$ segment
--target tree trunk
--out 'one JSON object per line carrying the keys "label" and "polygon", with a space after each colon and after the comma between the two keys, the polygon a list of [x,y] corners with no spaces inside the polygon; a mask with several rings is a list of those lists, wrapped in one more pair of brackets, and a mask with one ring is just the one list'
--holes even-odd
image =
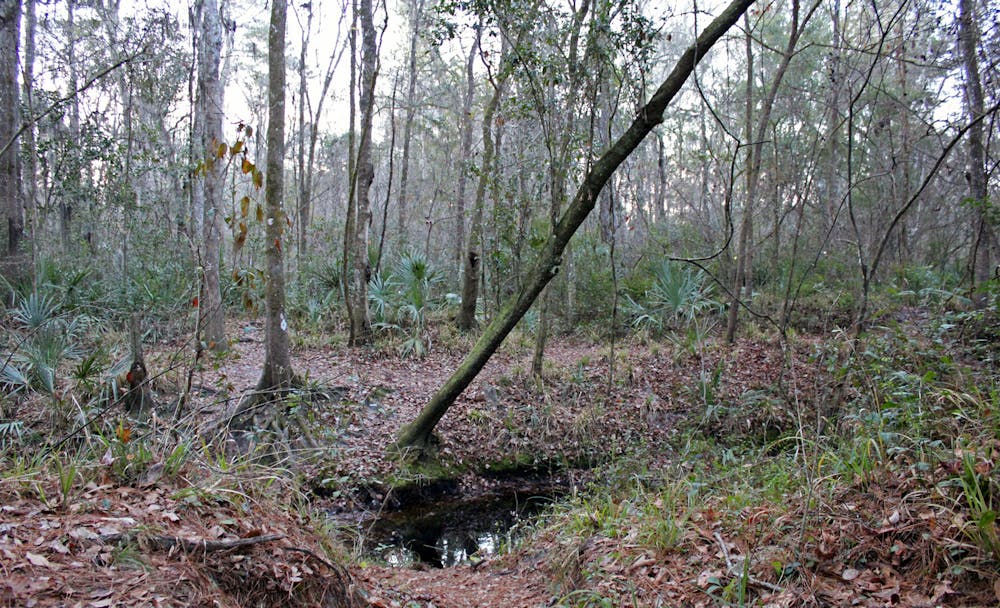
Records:
{"label": "tree trunk", "polygon": [[258,391],[285,390],[291,385],[293,376],[290,358],[287,320],[285,316],[285,289],[282,238],[287,218],[283,207],[284,189],[283,168],[285,145],[285,40],[287,7],[286,0],[274,0],[272,5],[268,43],[268,117],[265,196],[266,201],[265,252],[266,277],[265,290],[265,359],[263,371],[257,387]]}
{"label": "tree trunk", "polygon": [[975,290],[990,280],[993,272],[993,259],[997,243],[995,234],[987,213],[988,199],[985,146],[984,148],[982,118],[984,114],[984,99],[978,62],[977,52],[980,37],[975,14],[974,0],[959,0],[959,42],[965,80],[964,84],[966,108],[971,125],[967,134],[968,164],[966,176],[974,212],[974,237],[970,260],[974,302],[978,309],[988,304],[984,293],[976,293]]}
{"label": "tree trunk", "polygon": [[307,183],[306,156],[307,131],[315,130],[315,124],[306,125],[306,116],[307,78],[306,59],[309,45],[313,16],[312,3],[305,3],[302,7],[307,13],[306,23],[301,32],[299,63],[298,114],[297,169],[298,180],[297,199],[297,216],[296,221],[298,225],[297,256],[297,264],[301,267],[306,249],[306,224],[309,220],[310,208],[310,202],[307,197],[311,195]]}
{"label": "tree trunk", "polygon": [[[478,180],[469,237],[464,258],[463,281],[461,306],[457,321],[458,328],[463,331],[469,331],[476,327],[476,310],[479,291],[479,282],[481,271],[481,259],[483,220],[487,187],[489,183],[496,153],[492,128],[495,115],[504,91],[506,80],[509,75],[507,64],[508,48],[504,43],[501,53],[501,71],[493,93],[484,111],[481,128],[483,140],[482,162]],[[481,40],[477,32],[477,48]]]}
{"label": "tree trunk", "polygon": [[[0,69],[0,141],[5,142],[15,140],[19,127],[18,53],[20,29],[20,14],[21,4],[19,0],[4,0],[0,5],[0,56],[3,60],[3,65]],[[23,206],[20,190],[19,151],[20,147],[17,141],[13,142],[0,156],[0,196],[6,220],[7,229],[6,256],[8,261],[13,261],[24,232]],[[19,269],[9,267],[4,270],[9,274]]]}
{"label": "tree trunk", "polygon": [[[748,165],[746,178],[747,186],[744,214],[739,235],[737,265],[732,291],[733,296],[728,314],[726,341],[731,344],[735,341],[741,292],[751,293],[748,276],[750,272],[750,242],[752,235],[752,218],[760,179],[763,148],[763,143],[768,136],[767,132],[775,99],[793,56],[802,30],[819,6],[819,0],[814,4],[800,21],[800,0],[792,0],[791,30],[787,45],[777,69],[768,88],[756,122],[756,129],[749,133],[752,117],[750,94],[748,84],[747,129],[750,136]],[[747,43],[748,60],[752,61],[748,22]]]}
{"label": "tree trunk", "polygon": [[469,50],[466,67],[466,88],[463,100],[461,122],[461,147],[458,179],[456,197],[457,207],[455,212],[456,218],[456,238],[453,243],[454,249],[454,261],[458,270],[463,269],[463,247],[465,235],[466,194],[468,166],[471,158],[473,127],[472,114],[472,108],[475,89],[474,72],[474,63],[479,44],[481,33],[481,27],[477,25],[475,40]]}
{"label": "tree trunk", "polygon": [[24,133],[25,161],[23,180],[25,188],[25,204],[27,220],[27,228],[33,260],[36,250],[35,232],[38,226],[37,215],[37,148],[36,133],[37,127],[35,123],[33,110],[34,68],[36,47],[35,38],[37,26],[36,7],[35,0],[25,0],[25,38],[23,82],[22,86],[27,119],[30,123]]}
{"label": "tree trunk", "polygon": [[411,25],[411,33],[408,60],[408,73],[409,77],[405,102],[405,117],[403,127],[403,136],[401,157],[399,194],[398,203],[398,234],[401,245],[405,248],[408,241],[408,196],[409,174],[409,159],[413,125],[415,113],[415,91],[417,76],[417,47],[419,39],[420,25],[423,13],[424,0],[412,0]]}
{"label": "tree trunk", "polygon": [[[552,230],[556,226],[566,197],[567,177],[570,161],[570,144],[573,140],[575,128],[575,113],[573,104],[569,103],[562,115],[556,114],[554,121],[550,124],[546,139],[550,157],[549,174],[549,188],[550,200],[549,213]],[[535,345],[532,361],[532,374],[540,378],[543,373],[544,354],[551,321],[551,311],[556,308],[555,295],[552,287],[546,289],[539,306]],[[567,65],[569,73],[568,90],[575,91],[579,86],[579,81],[582,71],[578,63],[579,40],[584,21],[590,8],[590,0],[584,0],[576,11],[568,45]],[[551,110],[540,106],[537,111],[541,120],[545,122],[545,114]],[[591,103],[590,113],[596,112],[595,104]],[[598,67],[598,80],[602,69]]]}
{"label": "tree trunk", "polygon": [[67,0],[67,58],[69,77],[67,94],[72,96],[69,109],[71,138],[74,151],[70,155],[70,164],[67,185],[60,199],[60,235],[64,253],[71,253],[72,243],[72,225],[74,209],[78,200],[78,194],[82,184],[82,173],[80,149],[81,143],[79,113],[79,100],[76,92],[78,87],[76,49],[75,7],[78,0]]}
{"label": "tree trunk", "polygon": [[401,449],[423,451],[427,448],[434,427],[460,394],[474,379],[511,330],[527,311],[545,286],[558,272],[562,254],[570,239],[592,210],[601,190],[617,168],[635,149],[652,129],[663,121],[663,114],[668,104],[679,91],[699,61],[755,0],[734,0],[684,52],[671,72],[646,104],[640,109],[630,127],[594,164],[586,174],[572,201],[542,248],[536,263],[521,291],[503,307],[484,332],[460,366],[435,394],[414,421],[402,430],[396,446]]}
{"label": "tree trunk", "polygon": [[369,233],[371,221],[370,188],[374,178],[374,169],[371,153],[377,54],[373,17],[372,0],[361,0],[359,17],[362,37],[361,86],[359,107],[362,119],[356,166],[355,197],[355,212],[348,230],[350,261],[348,278],[348,296],[351,301],[349,318],[350,324],[349,344],[357,346],[370,343],[373,337],[368,305],[367,286],[372,274],[368,255]]}
{"label": "tree trunk", "polygon": [[222,12],[225,8],[216,0],[204,0],[201,9],[201,34],[199,44],[199,105],[203,117],[202,158],[206,164],[201,183],[204,193],[203,216],[203,245],[202,264],[203,272],[200,305],[202,340],[206,347],[216,352],[224,352],[228,347],[225,332],[225,313],[221,295],[220,278],[222,228],[222,196],[225,162],[216,152],[224,141],[222,124],[224,97],[224,89],[220,77],[221,53],[223,39]]}
{"label": "tree trunk", "polygon": [[357,132],[356,128],[357,102],[357,35],[358,7],[357,0],[351,0],[351,25],[349,29],[348,40],[350,52],[349,71],[349,117],[347,165],[348,184],[341,266],[341,289],[350,328],[353,315],[353,307],[348,278],[351,272],[351,256],[352,238],[356,213],[356,201],[355,192],[357,184]]}

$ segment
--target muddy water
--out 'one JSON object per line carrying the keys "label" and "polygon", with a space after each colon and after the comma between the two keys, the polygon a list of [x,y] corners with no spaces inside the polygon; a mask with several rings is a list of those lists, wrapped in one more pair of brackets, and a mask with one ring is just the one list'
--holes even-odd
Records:
{"label": "muddy water", "polygon": [[386,514],[371,525],[366,544],[369,554],[394,566],[405,567],[420,563],[433,567],[449,567],[496,554],[520,534],[552,500],[555,493],[513,492],[476,499],[441,499]]}

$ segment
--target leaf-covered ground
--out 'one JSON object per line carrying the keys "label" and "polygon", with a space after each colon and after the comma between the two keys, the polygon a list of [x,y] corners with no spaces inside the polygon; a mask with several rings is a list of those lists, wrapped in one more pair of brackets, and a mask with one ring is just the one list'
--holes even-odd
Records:
{"label": "leaf-covered ground", "polygon": [[[861,415],[831,416],[830,401],[864,402],[865,383],[835,375],[838,346],[803,338],[789,346],[758,339],[735,346],[632,342],[612,348],[569,339],[555,341],[547,352],[545,381],[530,378],[530,343],[516,339],[502,349],[441,422],[437,474],[455,478],[451,491],[482,493],[504,473],[553,472],[570,481],[571,493],[506,555],[451,569],[393,568],[347,557],[357,522],[413,498],[401,488],[418,483],[427,469],[405,469],[387,450],[400,426],[411,419],[461,359],[465,344],[435,349],[422,361],[371,350],[298,347],[292,360],[307,386],[296,406],[322,456],[303,451],[292,428],[290,450],[260,469],[248,464],[231,469],[207,456],[176,474],[162,474],[168,455],[155,449],[142,470],[121,476],[123,451],[84,465],[64,492],[58,470],[5,471],[0,489],[1,601],[6,605],[333,605],[353,599],[363,606],[475,606],[992,606],[1000,602],[995,556],[985,550],[996,521],[973,521],[965,478],[979,481],[986,501],[995,500],[1000,432],[953,441],[966,427],[927,428],[942,436],[924,449],[889,437],[889,422],[845,453],[803,433],[867,436],[871,423]],[[208,430],[238,394],[255,384],[263,357],[260,327],[244,324],[232,354],[210,362],[196,374],[188,419]],[[185,374],[177,370],[157,378],[155,392],[164,401],[184,386]],[[148,357],[151,371],[166,369],[183,344],[164,345]],[[336,524],[343,547],[331,549],[325,521]],[[156,429],[136,428],[136,441],[158,437]],[[926,410],[947,393],[927,389]],[[947,418],[972,409],[943,405]],[[873,393],[888,385],[869,377]]]}

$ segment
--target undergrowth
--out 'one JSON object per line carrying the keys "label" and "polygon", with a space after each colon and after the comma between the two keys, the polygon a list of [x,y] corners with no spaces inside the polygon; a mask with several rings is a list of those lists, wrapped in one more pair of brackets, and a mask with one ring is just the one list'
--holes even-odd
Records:
{"label": "undergrowth", "polygon": [[[828,365],[823,383],[798,377],[802,370],[790,364],[773,386],[727,394],[725,376],[716,373],[682,394],[705,413],[692,416],[670,444],[667,465],[640,450],[603,467],[596,483],[555,509],[537,534],[564,550],[554,550],[548,562],[564,606],[673,605],[682,598],[716,606],[795,606],[885,599],[903,605],[944,601],[959,594],[963,602],[992,599],[1000,557],[1000,478],[996,465],[1000,450],[1000,378],[988,359],[970,357],[957,325],[945,320],[918,331],[898,326],[871,332],[848,358],[816,356],[807,344],[788,346],[816,366]],[[839,404],[819,403],[831,395],[843,396]]]}

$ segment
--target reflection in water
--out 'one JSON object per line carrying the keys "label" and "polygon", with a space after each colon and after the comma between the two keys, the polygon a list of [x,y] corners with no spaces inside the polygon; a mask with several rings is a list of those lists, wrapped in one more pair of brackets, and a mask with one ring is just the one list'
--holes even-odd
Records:
{"label": "reflection in water", "polygon": [[504,544],[515,538],[525,522],[538,514],[551,500],[550,496],[516,495],[472,501],[424,505],[386,515],[372,526],[369,542],[370,552],[393,566],[407,566],[419,562],[435,567],[448,567],[467,562],[473,557],[484,557],[496,554]]}

